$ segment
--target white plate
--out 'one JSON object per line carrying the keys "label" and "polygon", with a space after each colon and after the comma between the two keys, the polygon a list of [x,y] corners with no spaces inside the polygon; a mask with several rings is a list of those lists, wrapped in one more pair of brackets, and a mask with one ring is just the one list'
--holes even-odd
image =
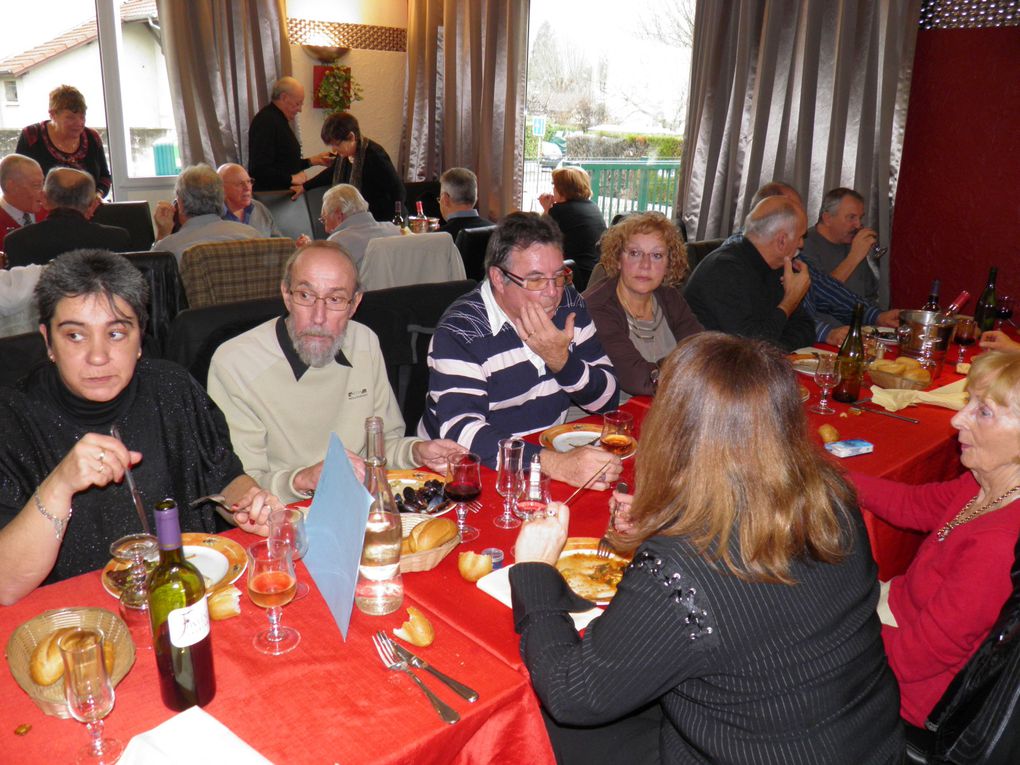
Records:
{"label": "white plate", "polygon": [[185,560],[195,566],[203,576],[206,589],[209,590],[214,584],[218,584],[225,577],[230,566],[228,559],[222,553],[207,547],[186,545],[182,548]]}

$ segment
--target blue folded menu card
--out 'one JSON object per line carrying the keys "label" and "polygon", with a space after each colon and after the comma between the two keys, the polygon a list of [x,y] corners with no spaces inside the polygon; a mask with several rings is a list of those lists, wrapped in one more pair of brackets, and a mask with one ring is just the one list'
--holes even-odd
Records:
{"label": "blue folded menu card", "polygon": [[302,559],[331,611],[345,641],[351,618],[359,565],[368,513],[372,498],[355,475],[342,443],[334,432],[331,437],[319,480],[306,522],[310,548]]}

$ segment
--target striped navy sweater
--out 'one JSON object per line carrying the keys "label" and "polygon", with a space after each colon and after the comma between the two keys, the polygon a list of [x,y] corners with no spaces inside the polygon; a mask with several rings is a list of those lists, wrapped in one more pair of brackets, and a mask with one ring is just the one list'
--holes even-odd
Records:
{"label": "striped navy sweater", "polygon": [[[541,374],[529,360],[525,347],[513,326],[507,321],[494,336],[479,286],[450,306],[441,319],[431,343],[428,360],[430,372],[426,409],[417,432],[424,438],[451,438],[480,456],[484,464],[494,468],[499,439],[533,433],[563,422],[572,401],[589,412],[602,412],[616,407],[619,391],[613,368],[597,337],[595,327],[581,296],[571,287],[567,287],[552,322],[562,329],[570,312],[575,314],[574,338],[566,365],[556,374],[547,369]],[[527,444],[525,454],[527,461],[539,447]]]}

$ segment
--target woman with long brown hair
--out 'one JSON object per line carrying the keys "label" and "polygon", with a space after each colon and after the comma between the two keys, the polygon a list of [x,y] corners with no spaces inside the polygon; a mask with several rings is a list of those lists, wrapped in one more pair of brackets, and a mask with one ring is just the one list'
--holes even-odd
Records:
{"label": "woman with long brown hair", "polygon": [[[522,655],[550,720],[549,732],[561,762],[747,762],[784,764],[899,763],[902,752],[897,690],[883,650],[876,608],[879,593],[874,562],[852,489],[810,440],[792,369],[769,344],[705,332],[684,340],[663,365],[658,394],[642,428],[636,475],[638,489],[616,546],[637,551],[609,607],[580,637],[565,614],[591,605],[572,594],[553,565],[566,538],[569,510],[560,504],[557,516],[524,524],[515,548],[516,564],[510,572],[516,630],[522,634]],[[657,729],[648,730],[649,714],[661,713]],[[613,748],[625,741],[626,753]]]}

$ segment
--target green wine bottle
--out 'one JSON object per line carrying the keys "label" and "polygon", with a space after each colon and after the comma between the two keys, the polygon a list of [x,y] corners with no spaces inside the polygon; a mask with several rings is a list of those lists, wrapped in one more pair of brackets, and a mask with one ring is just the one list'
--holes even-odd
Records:
{"label": "green wine bottle", "polygon": [[854,308],[850,329],[840,348],[837,358],[837,362],[840,372],[840,381],[834,389],[832,396],[835,400],[846,403],[851,403],[858,400],[863,373],[864,353],[862,322],[864,305],[858,301]]}
{"label": "green wine bottle", "polygon": [[997,301],[995,285],[997,274],[997,267],[993,266],[990,269],[986,286],[979,298],[976,306],[974,320],[979,330],[983,332],[993,330],[997,316]]}
{"label": "green wine bottle", "polygon": [[170,709],[180,711],[195,705],[203,706],[212,700],[216,690],[211,643],[210,622],[203,578],[200,572],[184,558],[177,506],[173,499],[166,499],[156,504],[155,513],[160,559],[149,578],[149,611],[153,637],[153,645],[163,702]]}

